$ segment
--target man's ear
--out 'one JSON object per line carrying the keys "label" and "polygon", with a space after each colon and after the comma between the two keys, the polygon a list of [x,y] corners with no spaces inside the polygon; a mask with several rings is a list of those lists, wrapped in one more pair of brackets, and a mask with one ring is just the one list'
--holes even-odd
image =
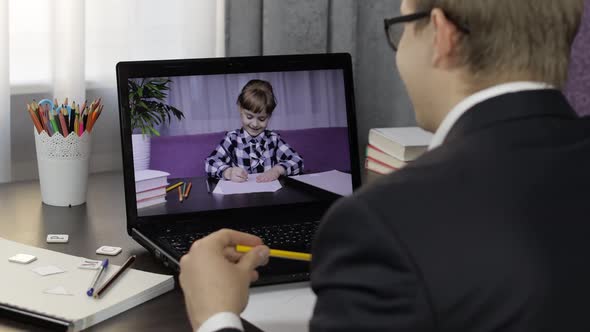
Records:
{"label": "man's ear", "polygon": [[455,64],[455,59],[454,57],[458,44],[460,33],[454,23],[449,20],[441,9],[436,8],[431,11],[431,21],[434,29],[433,52],[432,62],[434,67],[445,69],[451,69]]}

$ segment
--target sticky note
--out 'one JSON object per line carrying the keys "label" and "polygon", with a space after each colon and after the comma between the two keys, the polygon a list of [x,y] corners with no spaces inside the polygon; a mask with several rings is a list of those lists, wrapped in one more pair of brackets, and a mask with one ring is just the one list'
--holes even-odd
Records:
{"label": "sticky note", "polygon": [[49,294],[57,295],[61,295],[72,296],[73,294],[68,291],[62,286],[56,286],[58,287],[51,288],[44,291],[44,293]]}
{"label": "sticky note", "polygon": [[11,262],[23,264],[28,264],[36,260],[36,256],[25,254],[18,254],[14,256],[9,258],[8,260]]}
{"label": "sticky note", "polygon": [[34,269],[32,269],[32,271],[42,276],[46,276],[50,275],[57,274],[65,272],[65,271],[55,266],[46,266],[42,267],[38,267]]}

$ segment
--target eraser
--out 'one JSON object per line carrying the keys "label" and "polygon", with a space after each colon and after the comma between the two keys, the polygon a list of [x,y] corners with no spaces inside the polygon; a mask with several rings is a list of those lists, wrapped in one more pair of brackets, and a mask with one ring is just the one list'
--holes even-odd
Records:
{"label": "eraser", "polygon": [[23,264],[28,264],[36,260],[36,256],[25,254],[18,254],[14,256],[9,258],[8,260],[11,262]]}
{"label": "eraser", "polygon": [[48,234],[46,240],[47,243],[67,243],[69,239],[69,235],[65,234]]}
{"label": "eraser", "polygon": [[102,255],[114,256],[119,254],[122,250],[122,248],[118,247],[106,246],[102,246],[96,250],[96,253]]}

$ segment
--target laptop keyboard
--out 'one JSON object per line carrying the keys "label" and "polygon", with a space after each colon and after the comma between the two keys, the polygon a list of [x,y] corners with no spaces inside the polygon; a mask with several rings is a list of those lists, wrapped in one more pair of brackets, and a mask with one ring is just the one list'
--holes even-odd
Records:
{"label": "laptop keyboard", "polygon": [[[273,225],[258,226],[238,227],[233,229],[258,236],[262,239],[264,244],[274,249],[279,249],[297,251],[310,252],[311,248],[311,242],[317,229],[317,223],[310,222],[295,224]],[[162,241],[168,244],[181,255],[186,254],[190,248],[193,242],[212,233],[213,232],[199,232],[179,235],[169,235],[161,237]]]}

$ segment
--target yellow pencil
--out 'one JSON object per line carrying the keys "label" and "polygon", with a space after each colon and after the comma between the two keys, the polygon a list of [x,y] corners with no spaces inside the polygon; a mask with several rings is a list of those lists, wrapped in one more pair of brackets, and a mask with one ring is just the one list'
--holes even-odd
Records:
{"label": "yellow pencil", "polygon": [[175,189],[183,184],[183,182],[179,182],[166,188],[166,192],[169,192]]}
{"label": "yellow pencil", "polygon": [[[274,249],[270,249],[270,256],[272,257],[304,261],[311,261],[312,255],[307,253],[294,252]],[[236,251],[242,253],[246,253],[250,251],[253,247],[241,245],[236,245]]]}

